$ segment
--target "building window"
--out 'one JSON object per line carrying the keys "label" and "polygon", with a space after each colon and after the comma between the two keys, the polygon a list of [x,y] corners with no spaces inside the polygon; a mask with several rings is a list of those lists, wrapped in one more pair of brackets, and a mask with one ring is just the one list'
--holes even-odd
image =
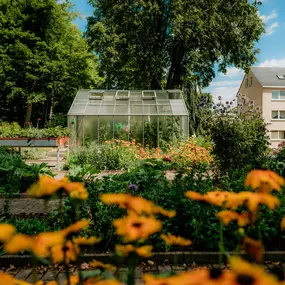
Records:
{"label": "building window", "polygon": [[249,87],[248,83],[249,84],[248,78],[246,78],[245,83],[245,87],[248,88]]}
{"label": "building window", "polygon": [[285,91],[272,91],[272,100],[285,100]]}
{"label": "building window", "polygon": [[285,120],[285,111],[281,111],[273,110],[272,113],[272,119],[276,120],[280,119],[278,120]]}
{"label": "building window", "polygon": [[274,140],[285,140],[285,131],[271,131],[271,139]]}

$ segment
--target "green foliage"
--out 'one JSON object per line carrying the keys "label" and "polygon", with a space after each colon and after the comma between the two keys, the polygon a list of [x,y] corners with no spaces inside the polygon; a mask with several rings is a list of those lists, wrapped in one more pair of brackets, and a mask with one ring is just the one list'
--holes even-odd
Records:
{"label": "green foliage", "polygon": [[268,150],[268,140],[266,124],[258,108],[254,108],[253,103],[244,97],[241,97],[237,108],[231,108],[230,102],[227,102],[226,106],[221,103],[218,103],[212,117],[208,119],[210,133],[213,143],[213,153],[216,159],[217,164],[222,172],[228,171],[231,169],[244,169],[249,170],[253,168],[263,168]]}
{"label": "green foliage", "polygon": [[117,170],[133,168],[138,162],[136,158],[135,153],[130,151],[126,148],[118,147],[116,148],[109,144],[100,145],[94,144],[89,145],[91,146],[84,147],[80,147],[72,151],[71,152],[68,158],[67,166],[71,169],[75,167],[79,166],[83,167],[87,165],[91,166],[96,169],[101,170]]}
{"label": "green foliage", "polygon": [[39,164],[35,164],[29,165],[25,164],[20,154],[14,151],[10,151],[5,148],[0,148],[0,193],[10,194],[15,193],[20,193],[24,192],[34,183],[38,180],[40,174],[45,174],[53,176],[53,175],[45,163]]}
{"label": "green foliage", "polygon": [[281,176],[285,177],[285,143],[283,142],[279,144],[278,149],[274,150],[272,155],[270,156],[268,156],[267,164],[267,168],[272,170],[277,173]]}
{"label": "green foliage", "polygon": [[77,15],[71,11],[72,5],[67,2],[59,5],[56,0],[16,0],[18,1],[2,0],[0,5],[0,113],[2,118],[10,121],[15,119],[22,124],[26,121],[36,121],[39,116],[44,126],[47,121],[52,121],[52,114],[59,111],[66,113],[78,88],[90,88],[95,85],[99,87],[103,80],[99,76],[97,71],[99,62],[96,55],[90,52],[87,42],[72,22]]}
{"label": "green foliage", "polygon": [[247,70],[256,60],[255,56],[258,51],[254,46],[264,29],[262,21],[258,16],[257,2],[217,0],[213,1],[202,0],[198,1],[188,0],[184,1],[180,0],[170,1],[163,0],[147,1],[88,0],[94,8],[93,16],[88,18],[88,28],[86,36],[93,50],[98,54],[101,64],[100,71],[105,73],[108,87],[123,89],[158,89],[165,88],[170,89],[185,86],[193,74],[204,86],[209,84],[215,73],[214,68],[217,63],[219,71],[225,72],[227,66],[232,65]]}
{"label": "green foliage", "polygon": [[70,136],[71,132],[71,130],[70,129],[59,126],[52,128],[45,128],[41,129],[35,128],[31,126],[26,128],[21,128],[18,123],[7,123],[4,122],[0,123],[0,138],[58,138]]}

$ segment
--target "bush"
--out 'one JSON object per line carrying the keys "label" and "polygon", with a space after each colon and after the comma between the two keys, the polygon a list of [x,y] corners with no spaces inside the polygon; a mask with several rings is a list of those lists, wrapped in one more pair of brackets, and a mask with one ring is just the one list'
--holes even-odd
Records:
{"label": "bush", "polygon": [[27,165],[20,154],[13,150],[9,150],[8,148],[0,148],[0,193],[4,193],[8,194],[25,192],[30,186],[38,180],[40,174],[47,174],[53,176],[52,172],[48,169],[46,163],[38,164]]}
{"label": "bush", "polygon": [[179,141],[165,145],[163,149],[159,148],[151,148],[147,147],[143,148],[140,144],[136,144],[135,141],[130,142],[119,140],[108,141],[102,145],[91,144],[88,146],[80,147],[71,152],[67,163],[67,167],[71,168],[79,166],[83,167],[87,165],[102,170],[108,169],[109,170],[133,169],[141,164],[144,160],[153,159],[159,161],[167,161],[167,169],[177,169],[183,167],[191,167],[194,165],[201,164],[210,165],[213,161],[210,151],[211,147],[205,140],[199,138],[199,143],[207,145],[207,148],[201,146],[194,141],[196,140],[192,138],[185,141]]}
{"label": "bush", "polygon": [[79,166],[83,167],[89,165],[99,170],[107,170],[105,169],[116,170],[127,169],[135,167],[136,163],[138,163],[135,153],[132,152],[126,148],[121,147],[117,147],[110,144],[98,145],[93,142],[90,146],[86,146],[80,147],[72,151],[71,152],[68,158],[67,167],[70,169]]}
{"label": "bush", "polygon": [[219,167],[222,172],[226,172],[232,169],[240,169],[245,168],[249,170],[253,168],[263,168],[265,163],[269,145],[268,141],[266,125],[258,108],[253,107],[253,103],[244,97],[240,97],[240,101],[237,108],[231,108],[231,104],[229,103],[225,106],[220,103],[216,106],[211,119],[209,122],[209,129],[214,146],[213,147],[213,153]]}

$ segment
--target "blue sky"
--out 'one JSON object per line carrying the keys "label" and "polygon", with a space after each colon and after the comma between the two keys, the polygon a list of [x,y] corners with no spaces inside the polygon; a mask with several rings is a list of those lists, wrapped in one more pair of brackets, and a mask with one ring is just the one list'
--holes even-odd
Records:
{"label": "blue sky", "polygon": [[[258,54],[258,61],[254,66],[267,66],[265,67],[276,66],[285,67],[285,0],[262,0],[263,4],[261,5],[259,14],[266,26],[266,32],[262,36],[260,40],[255,46],[260,49],[260,54]],[[217,73],[215,78],[210,86],[205,90],[212,93],[212,94],[216,99],[220,94],[225,101],[231,99],[236,95],[243,76],[243,72],[233,67],[229,67],[226,75]],[[75,5],[75,9],[82,15],[82,19],[74,21],[83,32],[86,27],[86,17],[92,15],[92,7],[87,2],[87,0],[71,0]]]}

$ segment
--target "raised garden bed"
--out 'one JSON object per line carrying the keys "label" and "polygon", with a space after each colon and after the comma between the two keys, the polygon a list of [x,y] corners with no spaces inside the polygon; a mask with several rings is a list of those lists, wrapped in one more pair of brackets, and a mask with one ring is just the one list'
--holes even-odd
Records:
{"label": "raised garden bed", "polygon": [[62,137],[60,138],[0,138],[0,146],[19,147],[58,147],[63,146],[69,144],[70,137]]}

